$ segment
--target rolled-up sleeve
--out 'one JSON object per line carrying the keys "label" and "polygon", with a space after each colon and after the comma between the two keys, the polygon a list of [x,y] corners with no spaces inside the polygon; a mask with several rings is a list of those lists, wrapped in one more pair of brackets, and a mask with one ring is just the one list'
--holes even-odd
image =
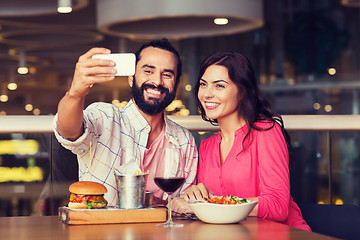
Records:
{"label": "rolled-up sleeve", "polygon": [[[107,108],[104,110],[100,110],[102,106],[98,102],[93,104],[89,105],[87,109],[83,113],[83,125],[84,129],[83,133],[79,138],[74,141],[68,140],[70,139],[65,138],[58,132],[57,128],[58,114],[55,115],[53,122],[53,127],[55,136],[62,146],[67,149],[71,151],[75,154],[84,154],[88,151],[90,146],[90,142],[95,141],[101,133],[102,129],[102,122],[96,120],[107,116],[107,111],[106,113]],[[109,112],[108,115],[111,115]]]}

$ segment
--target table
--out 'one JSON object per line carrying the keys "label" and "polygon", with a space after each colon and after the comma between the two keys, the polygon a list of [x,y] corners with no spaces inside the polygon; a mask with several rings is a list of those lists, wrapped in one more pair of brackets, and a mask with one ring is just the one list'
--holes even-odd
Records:
{"label": "table", "polygon": [[46,240],[53,239],[70,240],[121,239],[131,240],[136,239],[150,239],[163,240],[167,239],[176,240],[190,239],[203,240],[230,240],[235,239],[239,240],[264,239],[272,239],[282,240],[299,239],[331,240],[335,238],[294,228],[278,223],[253,217],[249,217],[238,224],[229,224],[223,225],[207,224],[200,221],[184,220],[176,220],[176,222],[182,222],[185,227],[171,229],[156,227],[156,223],[113,224],[95,225],[67,225],[59,221],[58,216],[28,216],[24,217],[0,217],[0,239],[13,240],[20,240],[24,239],[29,240]]}

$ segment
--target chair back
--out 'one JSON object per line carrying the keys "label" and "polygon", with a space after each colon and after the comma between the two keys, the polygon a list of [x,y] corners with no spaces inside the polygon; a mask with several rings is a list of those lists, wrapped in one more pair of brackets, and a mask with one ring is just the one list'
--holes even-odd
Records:
{"label": "chair back", "polygon": [[313,232],[324,234],[330,236],[339,238],[347,240],[360,240],[360,207],[352,205],[338,205],[316,204],[299,204],[299,207],[305,220],[311,228]]}

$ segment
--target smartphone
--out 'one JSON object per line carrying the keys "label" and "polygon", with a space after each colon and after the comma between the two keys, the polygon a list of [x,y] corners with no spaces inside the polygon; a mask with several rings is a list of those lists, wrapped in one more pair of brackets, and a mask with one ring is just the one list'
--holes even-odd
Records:
{"label": "smartphone", "polygon": [[135,63],[136,57],[135,59],[135,54],[131,53],[114,53],[110,54],[98,54],[93,56],[92,58],[102,59],[106,59],[114,61],[116,65],[115,65],[114,69],[115,68],[117,72],[114,76],[131,76],[135,74]]}

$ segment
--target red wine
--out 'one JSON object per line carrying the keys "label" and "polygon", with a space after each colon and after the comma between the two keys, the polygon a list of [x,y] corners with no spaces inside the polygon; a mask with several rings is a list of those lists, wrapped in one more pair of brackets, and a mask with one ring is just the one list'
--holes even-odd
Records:
{"label": "red wine", "polygon": [[167,193],[171,193],[176,191],[183,183],[185,180],[185,178],[178,177],[168,178],[161,178],[155,177],[154,180],[157,186]]}

